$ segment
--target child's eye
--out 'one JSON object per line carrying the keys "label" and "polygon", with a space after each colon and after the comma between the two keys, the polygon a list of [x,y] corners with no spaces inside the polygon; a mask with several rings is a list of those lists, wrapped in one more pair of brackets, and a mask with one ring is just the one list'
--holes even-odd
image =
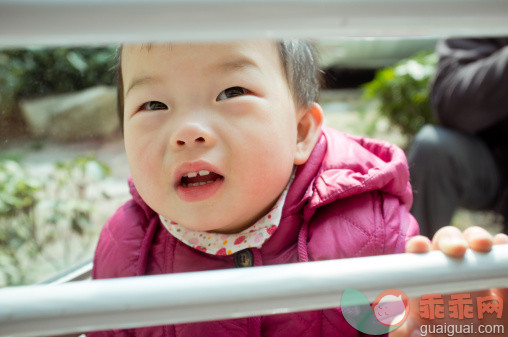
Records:
{"label": "child's eye", "polygon": [[141,111],[146,111],[164,110],[168,110],[168,106],[165,104],[161,102],[157,101],[150,101],[141,105],[139,109]]}
{"label": "child's eye", "polygon": [[242,95],[248,94],[251,92],[250,91],[244,88],[240,87],[236,86],[238,87],[232,87],[225,90],[220,93],[216,99],[216,101],[219,101],[231,98]]}

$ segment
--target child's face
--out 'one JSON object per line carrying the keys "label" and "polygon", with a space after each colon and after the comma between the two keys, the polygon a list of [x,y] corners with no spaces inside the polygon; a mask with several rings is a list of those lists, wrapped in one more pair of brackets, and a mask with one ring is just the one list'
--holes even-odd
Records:
{"label": "child's face", "polygon": [[[293,101],[275,43],[266,41],[245,43],[156,45],[149,47],[137,45],[124,46],[122,56],[122,68],[124,91],[124,130],[126,151],[133,179],[140,194],[147,204],[158,213],[190,229],[228,233],[242,231],[268,212],[287,184],[294,164],[298,121],[300,114]],[[200,177],[199,171],[210,171],[211,175]],[[189,186],[197,182],[204,182],[203,186]]]}

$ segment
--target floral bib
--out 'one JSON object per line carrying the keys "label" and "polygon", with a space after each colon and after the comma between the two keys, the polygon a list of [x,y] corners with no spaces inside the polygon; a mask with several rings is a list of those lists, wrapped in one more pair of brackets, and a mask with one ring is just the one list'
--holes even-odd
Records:
{"label": "floral bib", "polygon": [[270,238],[278,227],[287,193],[294,178],[294,171],[290,181],[273,207],[267,214],[250,227],[239,233],[233,234],[226,234],[212,233],[204,231],[196,231],[188,229],[160,215],[159,216],[164,227],[175,237],[184,243],[198,250],[214,255],[231,255],[237,252],[245,249],[254,247],[259,248]]}

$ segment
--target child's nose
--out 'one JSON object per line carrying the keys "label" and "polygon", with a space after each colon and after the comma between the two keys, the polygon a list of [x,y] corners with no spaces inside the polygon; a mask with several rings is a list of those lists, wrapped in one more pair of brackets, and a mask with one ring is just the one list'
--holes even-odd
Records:
{"label": "child's nose", "polygon": [[211,146],[215,144],[216,138],[210,130],[204,126],[200,124],[196,123],[186,123],[173,134],[171,138],[171,145],[174,150],[180,150],[188,147],[203,146]]}

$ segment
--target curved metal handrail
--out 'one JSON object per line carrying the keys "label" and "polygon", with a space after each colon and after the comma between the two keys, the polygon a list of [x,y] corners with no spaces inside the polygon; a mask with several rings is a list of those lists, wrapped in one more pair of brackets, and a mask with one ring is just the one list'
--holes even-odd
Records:
{"label": "curved metal handrail", "polygon": [[342,292],[349,287],[359,290],[372,302],[378,294],[387,289],[394,288],[404,291],[410,298],[432,293],[448,293],[477,290],[495,287],[508,287],[508,245],[495,246],[490,253],[475,253],[468,250],[463,259],[452,259],[437,251],[424,254],[401,254],[238,269],[89,281],[82,281],[53,285],[38,285],[0,289],[0,336],[42,336],[84,331],[191,322],[274,314],[278,313],[339,307]]}
{"label": "curved metal handrail", "polygon": [[94,259],[90,258],[69,268],[39,283],[40,284],[60,284],[77,281],[86,280],[91,278],[91,273],[93,266],[93,260]]}

